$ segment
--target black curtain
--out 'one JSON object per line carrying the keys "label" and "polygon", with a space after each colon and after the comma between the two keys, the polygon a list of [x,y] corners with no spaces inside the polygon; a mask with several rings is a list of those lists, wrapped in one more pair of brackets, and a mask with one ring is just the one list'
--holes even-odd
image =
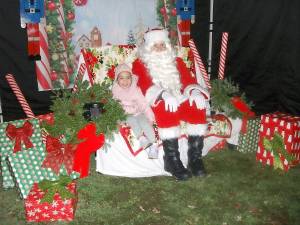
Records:
{"label": "black curtain", "polygon": [[[300,49],[299,45],[300,39],[300,1],[296,0],[229,0],[214,0],[214,19],[212,73],[212,78],[216,78],[218,70],[220,45],[222,32],[229,32],[229,38],[227,52],[227,58],[225,70],[225,77],[229,77],[240,86],[241,90],[245,92],[249,100],[252,100],[255,104],[255,111],[259,114],[277,111],[287,112],[296,115],[300,115],[300,97],[299,93],[300,83]],[[196,22],[192,27],[192,34],[201,55],[207,63],[209,18],[209,14],[210,0],[196,0]]]}
{"label": "black curtain", "polygon": [[13,74],[24,95],[36,116],[37,115],[49,112],[50,98],[50,92],[39,92],[38,90],[35,72],[34,61],[29,59],[27,55],[27,36],[26,29],[21,28],[20,23],[19,4],[19,0],[10,0],[8,1],[1,1],[0,8],[0,25],[1,29],[0,34],[0,94],[4,119],[6,121],[18,119],[26,117],[21,107],[5,79],[5,75],[8,73]]}

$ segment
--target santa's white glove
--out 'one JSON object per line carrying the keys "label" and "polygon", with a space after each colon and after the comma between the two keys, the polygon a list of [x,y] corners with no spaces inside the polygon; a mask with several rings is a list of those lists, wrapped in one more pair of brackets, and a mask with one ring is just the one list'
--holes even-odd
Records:
{"label": "santa's white glove", "polygon": [[197,109],[204,109],[206,107],[206,103],[205,98],[201,93],[199,90],[195,89],[193,89],[189,97],[189,103],[191,107],[193,104],[193,102],[195,102]]}
{"label": "santa's white glove", "polygon": [[165,109],[166,111],[175,112],[177,111],[178,107],[179,104],[177,100],[174,96],[169,93],[165,91],[162,94],[162,99],[164,100],[165,104]]}

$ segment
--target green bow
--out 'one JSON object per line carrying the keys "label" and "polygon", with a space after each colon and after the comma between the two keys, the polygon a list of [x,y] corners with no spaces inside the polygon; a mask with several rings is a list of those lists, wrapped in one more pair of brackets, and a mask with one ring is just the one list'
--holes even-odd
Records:
{"label": "green bow", "polygon": [[288,153],[285,149],[283,138],[278,132],[275,132],[273,137],[272,140],[268,139],[265,136],[263,140],[263,145],[265,149],[265,150],[269,151],[273,153],[274,161],[274,169],[280,168],[278,169],[283,169],[283,165],[280,159],[281,154],[288,162],[289,163],[294,160],[294,157]]}
{"label": "green bow", "polygon": [[53,202],[54,195],[57,193],[59,194],[62,199],[68,199],[76,197],[65,187],[72,182],[72,179],[68,176],[64,175],[60,175],[62,176],[59,176],[59,179],[54,181],[46,180],[41,181],[38,185],[41,190],[46,193],[44,197],[41,199],[41,203],[47,202],[49,203]]}

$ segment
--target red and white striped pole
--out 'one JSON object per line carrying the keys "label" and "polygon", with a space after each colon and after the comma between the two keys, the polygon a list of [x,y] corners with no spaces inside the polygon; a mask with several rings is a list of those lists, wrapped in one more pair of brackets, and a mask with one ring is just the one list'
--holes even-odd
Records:
{"label": "red and white striped pole", "polygon": [[49,90],[53,88],[52,83],[51,77],[50,64],[48,48],[48,39],[46,29],[46,20],[44,17],[39,24],[40,45],[40,52],[41,60],[35,61],[35,68],[37,76],[38,86],[39,91]]}
{"label": "red and white striped pole", "polygon": [[225,79],[224,78],[225,65],[226,59],[227,44],[228,40],[228,34],[227,32],[223,32],[222,35],[221,45],[220,58],[219,65],[218,78],[221,80]]}
{"label": "red and white striped pole", "polygon": [[8,83],[16,97],[22,108],[28,118],[34,118],[35,116],[28,103],[25,98],[12,74],[7,74],[5,77]]}
{"label": "red and white striped pole", "polygon": [[195,61],[200,70],[203,77],[206,85],[208,89],[211,89],[210,79],[206,70],[203,62],[200,56],[193,40],[191,38],[188,43],[195,59]]}
{"label": "red and white striped pole", "polygon": [[63,8],[62,0],[59,1],[59,6],[57,7],[58,17],[58,21],[62,30],[61,38],[63,39],[64,52],[61,54],[62,58],[61,65],[63,66],[64,80],[66,86],[68,86],[70,81],[70,79],[69,81],[70,73],[67,58],[67,51],[66,53],[67,45],[67,35],[65,25],[64,11]]}
{"label": "red and white striped pole", "polygon": [[85,63],[81,63],[79,68],[78,73],[76,77],[72,91],[72,92],[76,92],[78,89],[78,82],[82,80],[84,75],[86,71],[86,65]]}

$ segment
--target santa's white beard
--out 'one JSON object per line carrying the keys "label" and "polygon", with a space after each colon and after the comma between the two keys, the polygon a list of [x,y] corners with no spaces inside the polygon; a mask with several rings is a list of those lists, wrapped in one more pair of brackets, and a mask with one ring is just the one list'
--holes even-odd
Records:
{"label": "santa's white beard", "polygon": [[144,49],[140,53],[142,60],[146,65],[147,69],[148,69],[150,74],[153,79],[153,83],[161,87],[176,96],[180,96],[182,94],[180,93],[181,85],[179,75],[176,65],[175,59],[175,55],[170,47],[166,51],[160,52],[152,52]]}

